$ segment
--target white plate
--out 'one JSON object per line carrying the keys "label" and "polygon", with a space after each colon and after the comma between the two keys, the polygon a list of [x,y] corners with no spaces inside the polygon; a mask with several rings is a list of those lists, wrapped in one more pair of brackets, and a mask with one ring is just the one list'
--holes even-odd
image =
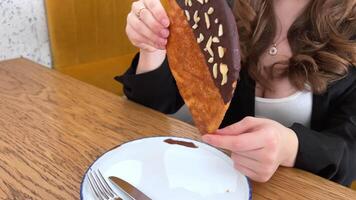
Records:
{"label": "white plate", "polygon": [[[133,185],[143,192],[153,200],[246,200],[251,199],[251,189],[248,179],[243,175],[234,169],[232,160],[225,154],[213,147],[203,143],[184,138],[168,137],[154,137],[136,140],[126,143],[114,149],[109,151],[97,159],[89,169],[95,170],[99,168],[104,177],[115,176],[125,180]],[[85,173],[81,187],[81,199],[86,200],[95,200],[94,196],[89,187],[87,176]],[[175,144],[169,144],[165,142],[168,139],[192,143],[199,148],[192,148]],[[130,200],[123,195],[121,196],[125,200]],[[120,191],[116,191],[121,194]]]}

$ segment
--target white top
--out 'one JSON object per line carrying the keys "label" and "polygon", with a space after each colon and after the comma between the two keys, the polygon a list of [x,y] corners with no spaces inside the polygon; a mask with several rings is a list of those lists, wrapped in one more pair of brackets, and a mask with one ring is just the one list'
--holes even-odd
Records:
{"label": "white top", "polygon": [[312,92],[307,90],[303,90],[305,91],[300,91],[288,97],[277,99],[263,98],[259,97],[255,97],[255,117],[266,118],[277,121],[287,127],[289,127],[295,123],[299,123],[307,127],[310,127],[311,118],[312,114],[312,108],[313,96]]}

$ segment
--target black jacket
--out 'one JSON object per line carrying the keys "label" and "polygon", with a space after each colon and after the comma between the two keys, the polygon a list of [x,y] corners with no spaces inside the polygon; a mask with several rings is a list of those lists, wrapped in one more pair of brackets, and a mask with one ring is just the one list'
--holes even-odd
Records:
{"label": "black jacket", "polygon": [[[300,124],[296,123],[290,127],[296,133],[299,140],[299,148],[295,167],[311,172],[344,185],[350,185],[353,180],[356,180],[356,68],[352,67],[346,77],[329,86],[328,90],[324,94],[318,95],[313,95],[313,110],[312,114],[311,129]],[[124,92],[129,99],[164,113],[175,113],[184,103],[184,102],[178,91],[175,81],[169,69],[167,60],[163,63],[161,67],[151,72],[139,75],[135,75],[139,55],[137,55],[133,61],[132,65],[124,75],[116,77],[117,80],[124,84]],[[240,80],[236,89],[235,94],[221,126],[222,127],[235,123],[247,116],[254,116],[255,90],[255,83],[249,76],[246,70],[242,69],[240,76]]]}

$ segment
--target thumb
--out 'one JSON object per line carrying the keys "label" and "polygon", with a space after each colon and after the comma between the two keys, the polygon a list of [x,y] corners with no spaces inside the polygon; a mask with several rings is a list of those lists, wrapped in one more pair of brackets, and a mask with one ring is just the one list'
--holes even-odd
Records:
{"label": "thumb", "polygon": [[257,118],[251,117],[245,117],[244,119],[238,122],[224,128],[216,131],[215,134],[224,135],[238,135],[251,131],[258,123],[259,125],[259,121]]}

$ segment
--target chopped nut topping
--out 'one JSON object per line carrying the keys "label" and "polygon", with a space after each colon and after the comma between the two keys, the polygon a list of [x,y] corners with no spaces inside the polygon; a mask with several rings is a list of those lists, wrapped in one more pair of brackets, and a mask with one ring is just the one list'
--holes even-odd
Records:
{"label": "chopped nut topping", "polygon": [[[226,53],[226,48],[219,46],[222,38],[219,38],[224,35],[223,25],[221,24],[219,18],[214,19],[215,26],[218,26],[218,32],[216,37],[216,33],[212,33],[213,35],[209,37],[208,35],[204,36],[203,33],[199,33],[199,37],[197,39],[197,44],[205,43],[204,54],[210,58],[206,61],[209,63],[209,67],[213,65],[212,71],[214,79],[218,79],[220,73],[222,78],[221,81],[221,86],[227,85],[228,81],[228,71],[229,73],[228,65],[223,63],[218,64],[215,55],[214,57],[214,52],[218,55],[220,59],[224,58]],[[200,10],[193,11],[189,12],[189,8],[188,10],[184,10],[185,15],[188,21],[192,21],[194,22],[192,27],[195,31],[200,26],[203,24],[199,24],[202,16],[202,12],[199,14]],[[210,29],[213,24],[212,23],[213,18],[211,18],[215,11],[214,7],[209,7],[205,13],[204,11],[204,18],[207,29]],[[192,0],[185,0],[185,5],[191,7],[193,6]],[[193,3],[197,2],[203,5],[209,2],[209,0],[197,0]]]}
{"label": "chopped nut topping", "polygon": [[220,38],[223,34],[223,28],[222,24],[219,25],[218,35]]}
{"label": "chopped nut topping", "polygon": [[217,79],[218,73],[218,65],[216,62],[213,66],[213,76],[216,80]]}
{"label": "chopped nut topping", "polygon": [[188,21],[190,21],[190,15],[188,10],[185,10],[185,14]]}
{"label": "chopped nut topping", "polygon": [[213,14],[214,10],[214,8],[212,7],[210,7],[207,13],[210,15]]}
{"label": "chopped nut topping", "polygon": [[227,77],[228,70],[228,66],[225,64],[221,63],[220,66],[220,72],[222,75],[222,80],[221,84],[222,86],[226,84],[228,80]]}
{"label": "chopped nut topping", "polygon": [[204,13],[205,17],[205,20],[207,29],[211,28],[210,27],[210,21],[209,17],[207,13]]}
{"label": "chopped nut topping", "polygon": [[202,33],[200,33],[199,38],[197,40],[198,43],[201,43],[204,39],[204,37]]}
{"label": "chopped nut topping", "polygon": [[211,63],[215,62],[214,61],[214,58],[212,57],[210,58],[209,58],[208,62]]}
{"label": "chopped nut topping", "polygon": [[187,2],[190,8],[192,5],[192,1],[190,0],[186,0],[189,2]]}
{"label": "chopped nut topping", "polygon": [[226,50],[226,49],[220,46],[218,48],[218,53],[220,58],[223,58],[225,54]]}
{"label": "chopped nut topping", "polygon": [[207,42],[205,50],[208,51],[212,58],[213,56],[214,58],[214,54],[212,48],[211,50],[212,41],[212,37],[211,35]]}
{"label": "chopped nut topping", "polygon": [[193,29],[197,29],[198,27],[198,22],[200,21],[200,17],[197,15],[199,14],[198,11],[195,11],[194,16],[193,14],[193,19],[195,23],[192,27]]}
{"label": "chopped nut topping", "polygon": [[220,41],[218,37],[213,37],[213,40],[211,40],[215,43],[219,43]]}
{"label": "chopped nut topping", "polygon": [[199,14],[198,11],[195,11],[194,16],[193,14],[193,19],[195,23],[198,23],[200,20],[200,18],[198,14]]}

